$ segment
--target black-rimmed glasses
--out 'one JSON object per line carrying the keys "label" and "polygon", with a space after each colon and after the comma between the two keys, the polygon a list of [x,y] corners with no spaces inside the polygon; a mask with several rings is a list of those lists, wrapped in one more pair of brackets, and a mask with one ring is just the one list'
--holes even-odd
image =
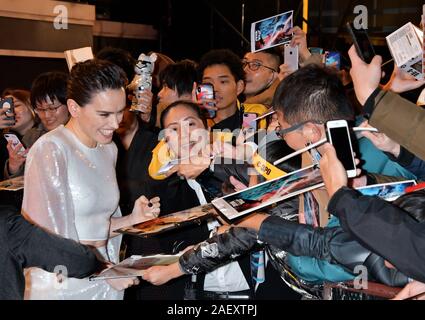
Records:
{"label": "black-rimmed glasses", "polygon": [[280,125],[279,127],[278,125],[275,129],[277,136],[278,136],[282,139],[284,139],[285,135],[286,135],[291,132],[295,131],[302,127],[309,122],[317,124],[323,124],[323,123],[319,121],[309,120],[308,121],[304,121],[297,124],[293,125],[290,127],[285,129],[281,129]]}
{"label": "black-rimmed glasses", "polygon": [[55,113],[60,107],[65,106],[62,104],[58,104],[60,105],[52,105],[46,108],[41,108],[37,107],[34,109],[35,113],[39,114],[42,113],[44,114],[48,112],[51,113]]}
{"label": "black-rimmed glasses", "polygon": [[260,62],[258,61],[256,61],[242,60],[242,65],[244,69],[247,65],[251,71],[256,71],[261,67],[263,67],[270,70],[274,72],[278,72],[276,70],[270,67],[266,66]]}

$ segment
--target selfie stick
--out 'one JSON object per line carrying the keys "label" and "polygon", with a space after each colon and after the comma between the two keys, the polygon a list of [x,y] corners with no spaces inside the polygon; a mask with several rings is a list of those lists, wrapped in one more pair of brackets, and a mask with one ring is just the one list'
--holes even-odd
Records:
{"label": "selfie stick", "polygon": [[323,139],[313,144],[309,145],[306,147],[288,155],[280,159],[277,160],[272,164],[275,165],[275,166],[293,157],[302,153],[318,146],[328,141],[327,140],[326,138]]}

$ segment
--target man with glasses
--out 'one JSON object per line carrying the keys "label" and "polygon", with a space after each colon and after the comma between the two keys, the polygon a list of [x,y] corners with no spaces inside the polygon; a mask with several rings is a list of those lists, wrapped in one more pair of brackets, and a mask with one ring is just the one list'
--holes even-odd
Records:
{"label": "man with glasses", "polygon": [[242,61],[244,70],[246,75],[244,94],[246,98],[246,103],[258,103],[270,105],[276,88],[280,82],[278,75],[279,73],[279,67],[282,63],[282,56],[277,48],[270,49],[258,52],[250,52],[246,53]]}
{"label": "man with glasses", "polygon": [[69,114],[66,102],[67,74],[60,72],[49,72],[39,75],[33,82],[31,90],[31,103],[43,126],[46,131],[50,131],[61,125],[66,124],[69,119]]}
{"label": "man with glasses", "polygon": [[[245,103],[258,103],[267,105],[271,105],[272,99],[278,85],[283,79],[293,72],[283,61],[283,46],[277,46],[263,51],[246,53],[243,60],[243,65],[246,76],[246,81],[244,93],[246,99]],[[307,47],[307,39],[306,34],[297,26],[287,32],[294,34],[290,46],[298,46],[299,50],[299,56],[300,66],[304,66],[310,64],[317,64],[321,65],[321,56],[311,54]]]}

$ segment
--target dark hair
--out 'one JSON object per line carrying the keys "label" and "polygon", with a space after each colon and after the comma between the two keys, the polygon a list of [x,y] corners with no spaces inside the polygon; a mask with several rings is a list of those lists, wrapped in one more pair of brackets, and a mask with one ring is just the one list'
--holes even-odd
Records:
{"label": "dark hair", "polygon": [[52,72],[42,73],[33,81],[31,89],[31,104],[35,109],[37,104],[46,101],[47,96],[51,101],[58,100],[62,104],[66,104],[67,94],[67,88],[68,74],[61,72],[54,71]]}
{"label": "dark hair", "polygon": [[414,219],[418,222],[425,222],[425,189],[424,189],[413,192],[404,194],[394,201],[393,203],[405,211]]}
{"label": "dark hair", "polygon": [[164,109],[162,113],[161,112],[160,120],[161,128],[164,129],[164,124],[165,118],[172,109],[178,106],[182,105],[187,108],[193,111],[194,111],[198,118],[202,120],[203,124],[206,129],[208,127],[206,119],[203,115],[198,105],[189,101],[179,100],[172,103]]}
{"label": "dark hair", "polygon": [[130,81],[134,78],[135,74],[134,68],[136,63],[136,61],[129,52],[120,48],[106,47],[99,51],[96,55],[97,59],[105,60],[113,63],[122,68],[125,73],[127,77],[128,81]]}
{"label": "dark hair", "polygon": [[165,85],[169,88],[177,91],[178,96],[185,94],[189,94],[192,92],[193,84],[197,79],[197,75],[196,64],[193,60],[186,59],[177,63],[171,64],[167,66],[160,72],[159,76],[161,85]]}
{"label": "dark hair", "polygon": [[[269,142],[265,145],[265,156],[267,161],[272,164],[276,161],[294,152],[294,150],[288,146],[286,142],[282,139],[277,140],[273,140]],[[288,173],[294,171],[301,169],[301,155],[293,157],[278,165],[276,167]]]}
{"label": "dark hair", "polygon": [[263,53],[267,54],[271,56],[275,63],[276,71],[279,72],[279,66],[284,63],[281,50],[276,47],[272,47],[274,48],[270,48],[262,51],[260,52]]}
{"label": "dark hair", "polygon": [[282,111],[285,117],[285,121],[291,124],[299,123],[304,121],[313,120],[324,122],[341,119],[352,120],[354,116],[354,112],[345,93],[343,85],[334,71],[328,68],[323,68],[316,65],[309,65],[302,68],[285,78],[278,86],[273,99],[273,106],[278,110]]}
{"label": "dark hair", "polygon": [[206,68],[213,65],[223,65],[227,66],[234,77],[236,82],[240,80],[245,81],[245,73],[242,66],[242,62],[240,58],[236,54],[231,51],[227,49],[216,49],[210,51],[203,55],[200,61],[198,71],[200,80],[202,79],[203,73]]}
{"label": "dark hair", "polygon": [[116,65],[110,62],[103,60],[94,59],[75,64],[71,71],[70,77],[68,83],[68,99],[73,99],[81,106],[87,105],[91,100],[94,94],[109,89],[119,89],[124,87],[127,81],[126,77],[122,69]]}

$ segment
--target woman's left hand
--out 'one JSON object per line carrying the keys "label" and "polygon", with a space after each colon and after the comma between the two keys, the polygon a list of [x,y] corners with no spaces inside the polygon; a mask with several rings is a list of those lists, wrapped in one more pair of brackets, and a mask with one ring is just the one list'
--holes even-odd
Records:
{"label": "woman's left hand", "polygon": [[131,217],[131,225],[140,224],[138,223],[156,218],[160,212],[160,198],[156,197],[149,200],[145,196],[141,196],[136,200]]}

